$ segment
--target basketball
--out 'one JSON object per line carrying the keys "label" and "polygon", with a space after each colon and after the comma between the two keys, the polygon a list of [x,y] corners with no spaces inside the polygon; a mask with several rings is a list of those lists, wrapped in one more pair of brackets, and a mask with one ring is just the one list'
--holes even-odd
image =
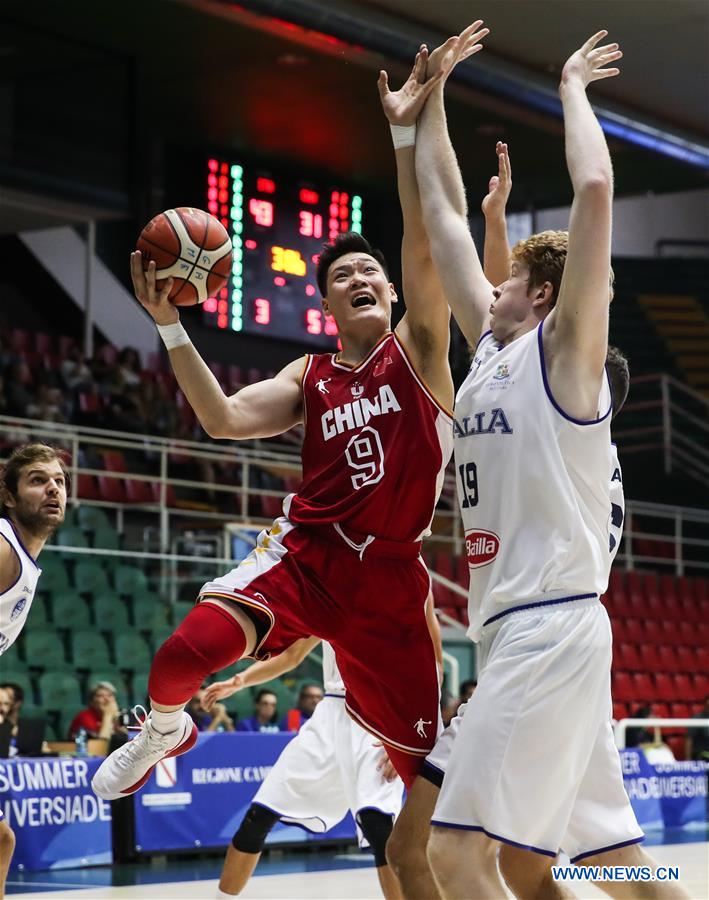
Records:
{"label": "basketball", "polygon": [[162,287],[167,278],[173,277],[174,283],[169,295],[170,301],[177,305],[192,305],[204,302],[209,297],[215,295],[225,283],[232,266],[232,246],[228,233],[219,221],[205,211],[188,207],[167,210],[154,217],[141,232],[136,247],[141,252],[143,265],[146,270],[151,259],[156,265],[157,287]]}

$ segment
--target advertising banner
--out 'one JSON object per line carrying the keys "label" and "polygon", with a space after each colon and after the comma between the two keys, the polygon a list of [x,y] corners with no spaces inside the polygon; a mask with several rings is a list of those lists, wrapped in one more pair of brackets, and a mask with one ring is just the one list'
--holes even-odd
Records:
{"label": "advertising banner", "polygon": [[667,828],[703,828],[707,821],[707,774],[709,763],[702,761],[681,761],[657,765],[650,764],[641,750],[625,749],[620,751],[624,777],[624,784],[639,823],[642,828],[648,830]]}

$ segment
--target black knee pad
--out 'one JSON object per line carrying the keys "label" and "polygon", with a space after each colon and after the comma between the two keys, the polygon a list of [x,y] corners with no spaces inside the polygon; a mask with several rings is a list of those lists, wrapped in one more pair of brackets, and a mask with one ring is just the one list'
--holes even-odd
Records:
{"label": "black knee pad", "polygon": [[356,814],[357,823],[370,846],[375,858],[376,867],[387,865],[385,849],[387,841],[392,832],[394,817],[375,808],[362,808]]}
{"label": "black knee pad", "polygon": [[239,828],[232,838],[232,844],[235,849],[241,852],[256,854],[262,851],[267,836],[280,817],[275,813],[258,804],[252,804],[246,814]]}

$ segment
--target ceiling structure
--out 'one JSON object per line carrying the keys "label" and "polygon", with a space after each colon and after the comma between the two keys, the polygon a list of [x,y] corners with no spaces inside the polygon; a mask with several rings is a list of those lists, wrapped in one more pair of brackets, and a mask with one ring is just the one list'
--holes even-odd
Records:
{"label": "ceiling structure", "polygon": [[[418,41],[431,43],[466,26],[472,4],[450,0],[367,0],[337,3],[313,0],[128,0],[113,6],[81,0],[58,4],[50,0],[30,0],[2,13],[12,27],[0,30],[0,107],[3,89],[26,91],[28,80],[34,80],[35,123],[54,122],[47,140],[80,156],[104,138],[100,158],[126,153],[123,136],[133,141],[132,169],[150,168],[155,144],[216,149],[335,172],[364,185],[393,187],[393,156],[375,85],[378,69],[386,68],[394,85],[403,79]],[[562,129],[554,96],[563,59],[592,32],[603,26],[625,51],[622,76],[591,87],[592,99],[622,120],[663,131],[688,144],[709,147],[709,4],[701,0],[613,0],[478,0],[473,11],[493,29],[484,49],[450,85],[449,125],[471,195],[481,194],[495,168],[494,145],[498,137],[510,143],[515,185],[513,205],[520,208],[560,205],[568,201],[570,190],[564,162]],[[708,170],[614,137],[611,142],[619,195],[709,186]],[[125,66],[126,82],[102,75],[108,66]],[[120,166],[104,166],[118,186]],[[71,90],[49,89],[73,79]],[[51,108],[42,109],[43,92],[51,98]],[[0,182],[3,159],[0,141]]]}

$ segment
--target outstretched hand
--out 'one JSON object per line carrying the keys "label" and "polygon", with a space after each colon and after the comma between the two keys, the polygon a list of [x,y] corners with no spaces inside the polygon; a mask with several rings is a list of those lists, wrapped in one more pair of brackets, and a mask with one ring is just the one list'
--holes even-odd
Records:
{"label": "outstretched hand", "polygon": [[377,84],[383,109],[388,120],[391,125],[404,126],[414,125],[428,96],[433,88],[443,77],[442,70],[427,79],[426,75],[428,60],[428,50],[425,44],[422,44],[416,56],[413,68],[407,80],[399,90],[394,92],[389,90],[387,72],[381,69]]}
{"label": "outstretched hand", "polygon": [[621,59],[623,54],[616,42],[596,48],[597,43],[609,34],[605,29],[595,34],[585,42],[583,46],[572,54],[566,62],[562,71],[561,80],[562,85],[576,81],[580,81],[584,88],[593,81],[616,76],[620,73],[620,69],[615,67],[609,68],[603,68],[609,63]]}
{"label": "outstretched hand", "polygon": [[160,289],[156,285],[156,265],[154,261],[150,261],[147,270],[143,270],[142,257],[141,251],[136,251],[131,254],[131,275],[135,296],[159,326],[179,322],[179,315],[175,306],[168,299],[170,291],[173,285],[173,278],[168,278]]}
{"label": "outstretched hand", "polygon": [[231,679],[215,682],[208,687],[205,691],[202,700],[202,705],[206,711],[210,712],[217,702],[217,701],[230,696],[242,689],[245,686],[242,674],[236,674]]}
{"label": "outstretched hand", "polygon": [[506,206],[511,191],[512,183],[511,168],[507,145],[508,144],[498,141],[496,145],[496,151],[498,162],[498,174],[491,177],[488,188],[488,193],[482,201],[482,212],[486,218],[494,216],[504,217]]}
{"label": "outstretched hand", "polygon": [[448,77],[456,65],[463,60],[468,58],[481,50],[484,46],[479,42],[490,33],[488,28],[481,28],[482,20],[477,20],[465,29],[458,35],[450,38],[432,52],[429,58],[426,73],[429,77],[442,73],[444,80]]}

